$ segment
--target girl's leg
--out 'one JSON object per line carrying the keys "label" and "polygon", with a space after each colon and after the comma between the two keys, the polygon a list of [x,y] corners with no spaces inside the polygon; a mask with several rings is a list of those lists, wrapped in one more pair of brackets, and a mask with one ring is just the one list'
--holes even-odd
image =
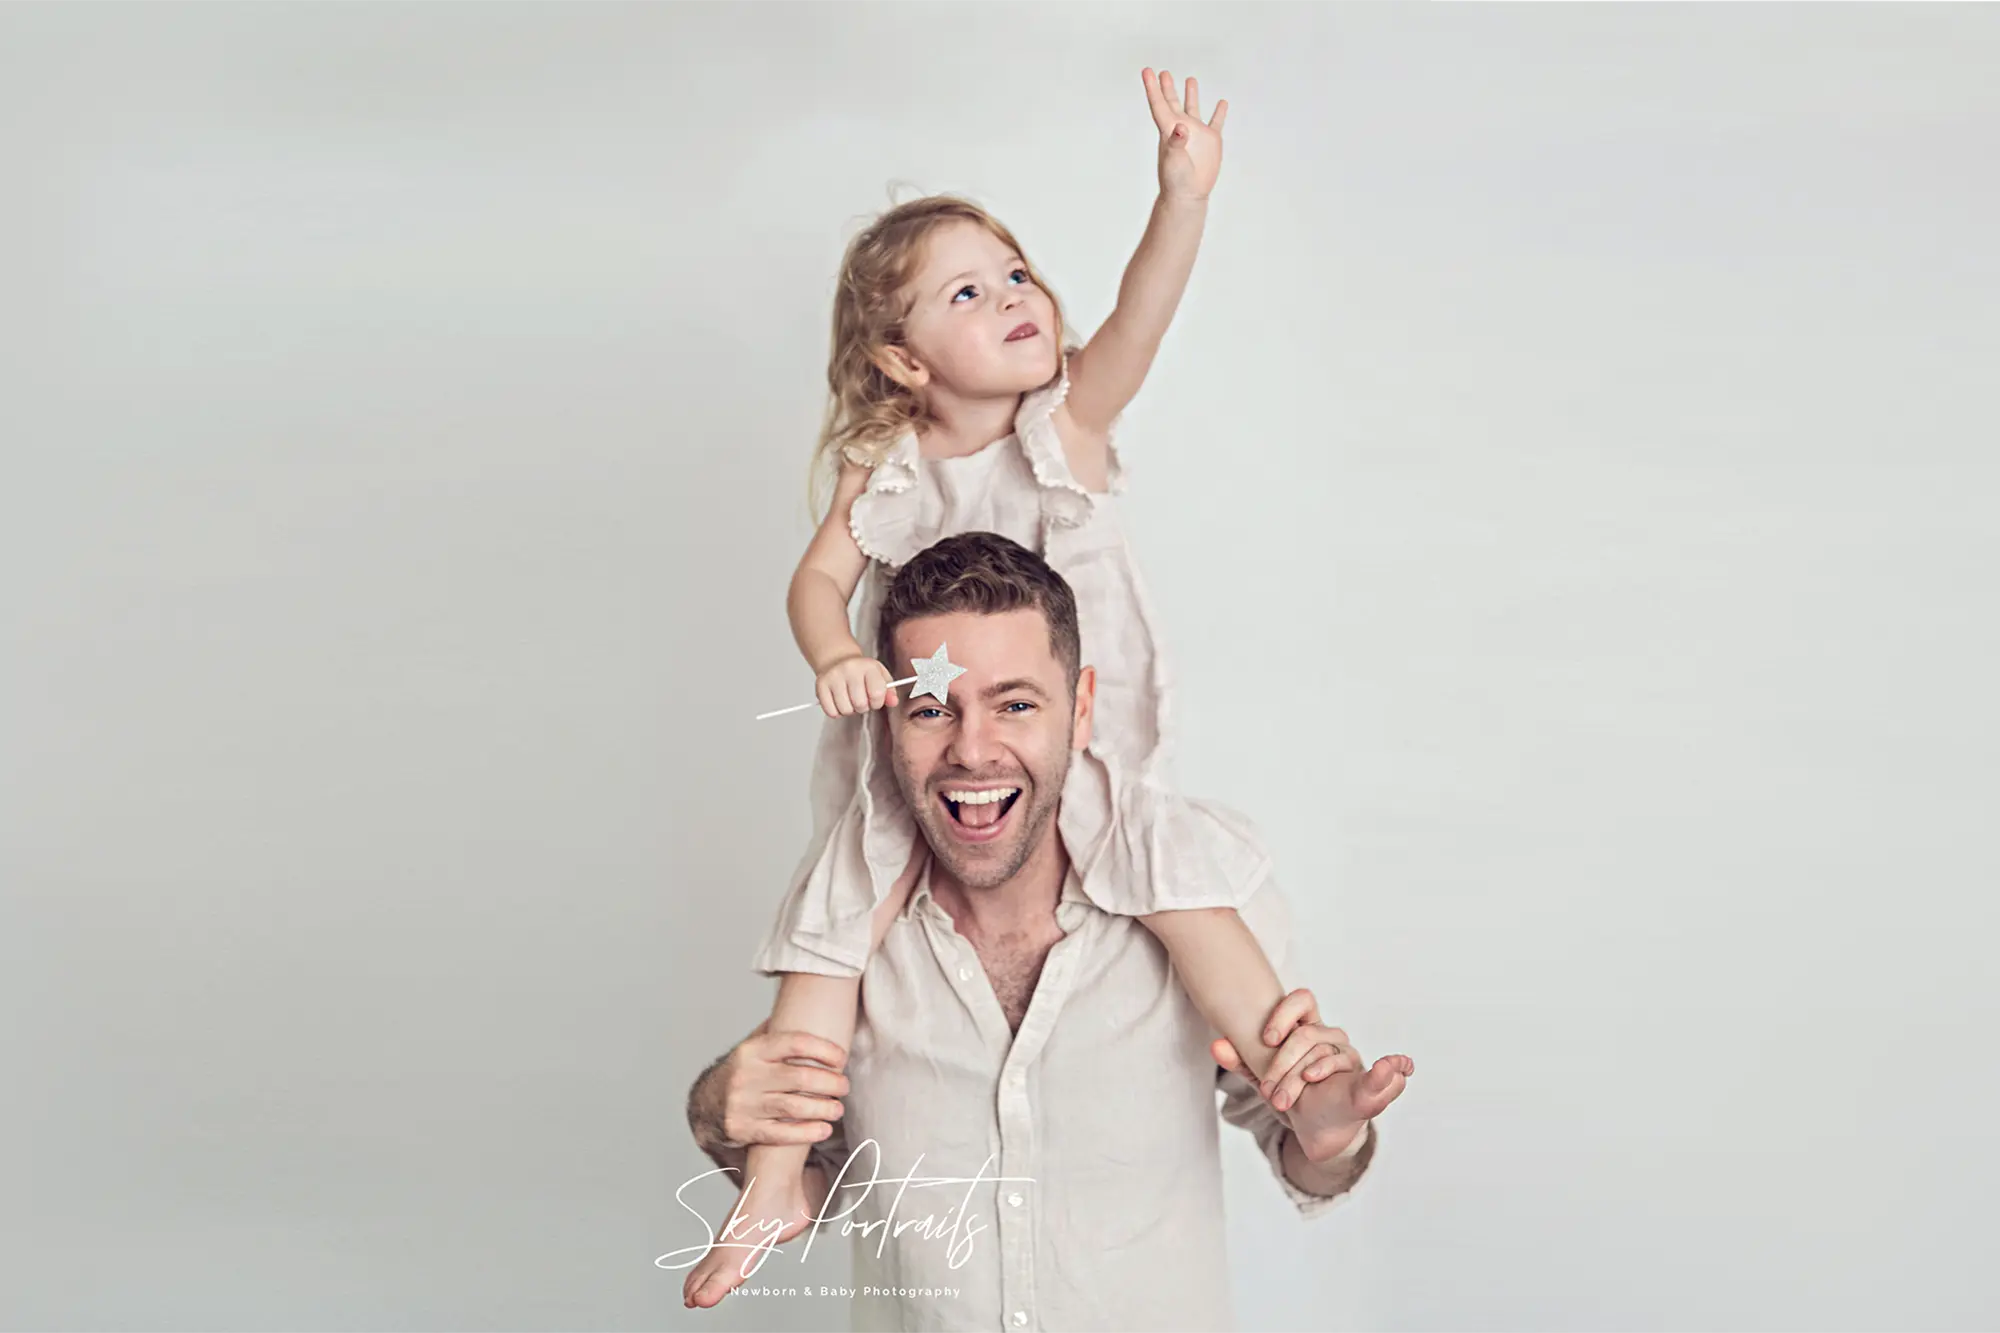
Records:
{"label": "girl's leg", "polygon": [[[775,1246],[803,1231],[811,1218],[803,1174],[810,1154],[810,1145],[751,1145],[747,1150],[740,1198],[714,1231],[718,1243],[691,1271],[684,1285],[684,1297],[697,1307],[711,1307],[745,1279],[744,1270],[762,1262],[750,1247]],[[782,977],[770,1024],[770,1031],[808,1031],[848,1049],[856,1026],[860,978],[786,972]],[[891,893],[876,908],[872,925],[870,954],[879,947],[885,932],[907,902],[928,851],[920,839]],[[731,1235],[722,1234],[731,1217],[735,1219]]]}
{"label": "girl's leg", "polygon": [[1263,1079],[1277,1051],[1262,1040],[1265,1023],[1286,992],[1261,947],[1236,909],[1224,907],[1160,911],[1139,918],[1165,945],[1182,984],[1211,1026],[1233,1044],[1256,1079]]}
{"label": "girl's leg", "polygon": [[[1231,1042],[1259,1083],[1270,1073],[1278,1050],[1263,1041],[1264,1027],[1285,992],[1267,957],[1239,913],[1230,907],[1162,911],[1139,918],[1163,941],[1185,989],[1212,1026]],[[1307,1082],[1296,1103],[1281,1113],[1301,1136],[1321,1134],[1350,1118],[1347,1108],[1326,1082]]]}
{"label": "girl's leg", "polygon": [[[772,1249],[804,1230],[811,1218],[804,1176],[810,1145],[754,1144],[748,1147],[739,1197],[713,1230],[714,1245],[684,1280],[684,1298],[701,1309],[715,1305],[764,1261],[758,1249]],[[852,1040],[860,978],[786,972],[782,977],[771,1021],[771,1031],[805,1030],[846,1047]]]}

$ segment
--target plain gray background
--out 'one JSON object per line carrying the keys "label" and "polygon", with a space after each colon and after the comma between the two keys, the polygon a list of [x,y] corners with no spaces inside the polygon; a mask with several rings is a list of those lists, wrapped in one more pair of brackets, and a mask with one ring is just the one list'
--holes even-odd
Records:
{"label": "plain gray background", "polygon": [[[1330,1217],[1300,1225],[1240,1134],[1224,1129],[1238,1306],[1245,1329],[1991,1328],[2000,1320],[1984,1242],[2000,1177],[1992,1140],[1993,618],[2000,14],[1983,7],[15,6],[0,7],[0,371],[4,1070],[0,1325],[57,1329],[814,1328],[844,1321],[841,1302],[736,1302],[696,1317],[654,1257],[699,1239],[672,1193],[705,1165],[681,1125],[687,1081],[766,1011],[771,990],[746,967],[804,839],[815,714],[750,718],[811,695],[783,616],[784,585],[810,532],[802,485],[822,399],[831,275],[845,239],[899,187],[971,192],[1016,228],[1086,333],[1106,315],[1153,198],[1155,141],[1137,71],[1162,66],[1231,101],[1224,168],[1192,288],[1126,428],[1129,518],[1181,683],[1184,784],[1252,812],[1270,834],[1299,922],[1300,981],[1370,1056],[1404,1050],[1419,1064],[1365,1185]],[[759,1280],[837,1281],[846,1260],[826,1244],[805,1269],[783,1254]]]}

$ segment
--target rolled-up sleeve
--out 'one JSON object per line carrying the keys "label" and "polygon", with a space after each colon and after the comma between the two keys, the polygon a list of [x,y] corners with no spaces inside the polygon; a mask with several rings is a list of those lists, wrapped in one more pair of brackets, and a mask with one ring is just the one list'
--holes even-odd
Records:
{"label": "rolled-up sleeve", "polygon": [[[1303,1217],[1313,1217],[1330,1210],[1352,1195],[1352,1187],[1335,1196],[1318,1195],[1300,1188],[1285,1172],[1283,1146],[1288,1129],[1279,1113],[1260,1095],[1254,1082],[1245,1076],[1217,1068],[1217,1088],[1224,1094],[1220,1112],[1224,1121],[1251,1133],[1286,1195]],[[1289,905],[1275,884],[1268,880],[1243,906],[1240,914],[1282,980],[1289,957],[1290,929]],[[1372,1136],[1378,1131],[1372,1122],[1366,1132]]]}

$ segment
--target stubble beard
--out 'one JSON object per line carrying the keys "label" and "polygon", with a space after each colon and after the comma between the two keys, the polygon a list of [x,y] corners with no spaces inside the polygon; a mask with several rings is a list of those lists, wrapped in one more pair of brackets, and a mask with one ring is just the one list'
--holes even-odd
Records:
{"label": "stubble beard", "polygon": [[[1043,834],[1059,805],[1063,774],[1058,773],[1052,789],[1029,774],[1023,792],[1010,816],[1023,816],[1018,829],[1009,838],[1013,848],[1000,860],[967,854],[969,850],[958,843],[952,831],[952,816],[939,806],[933,790],[920,786],[914,796],[899,770],[899,779],[906,801],[918,810],[917,823],[933,854],[962,886],[971,891],[990,890],[1014,878],[1039,845]],[[1034,804],[1024,813],[1019,803],[1032,797]]]}

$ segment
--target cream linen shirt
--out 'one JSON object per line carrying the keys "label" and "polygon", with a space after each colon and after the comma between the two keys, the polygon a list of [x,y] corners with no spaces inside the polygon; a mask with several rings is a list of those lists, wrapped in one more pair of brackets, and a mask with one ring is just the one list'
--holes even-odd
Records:
{"label": "cream linen shirt", "polygon": [[[865,969],[843,1118],[812,1152],[835,1184],[814,1242],[835,1245],[846,1227],[854,1252],[852,1327],[858,1330],[1223,1330],[1233,1326],[1226,1258],[1216,1092],[1225,1092],[1220,1117],[1252,1133],[1286,1193],[1304,1217],[1324,1212],[1349,1197],[1306,1194],[1283,1175],[1283,1123],[1246,1078],[1219,1070],[1208,1049],[1213,1033],[1171,970],[1165,949],[1139,919],[1102,912],[1083,895],[1073,863],[1056,911],[1064,937],[1051,948],[1018,1034],[1011,1031],[974,948],[931,895],[928,869]],[[1281,977],[1288,943],[1289,909],[1268,880],[1241,911]]]}

